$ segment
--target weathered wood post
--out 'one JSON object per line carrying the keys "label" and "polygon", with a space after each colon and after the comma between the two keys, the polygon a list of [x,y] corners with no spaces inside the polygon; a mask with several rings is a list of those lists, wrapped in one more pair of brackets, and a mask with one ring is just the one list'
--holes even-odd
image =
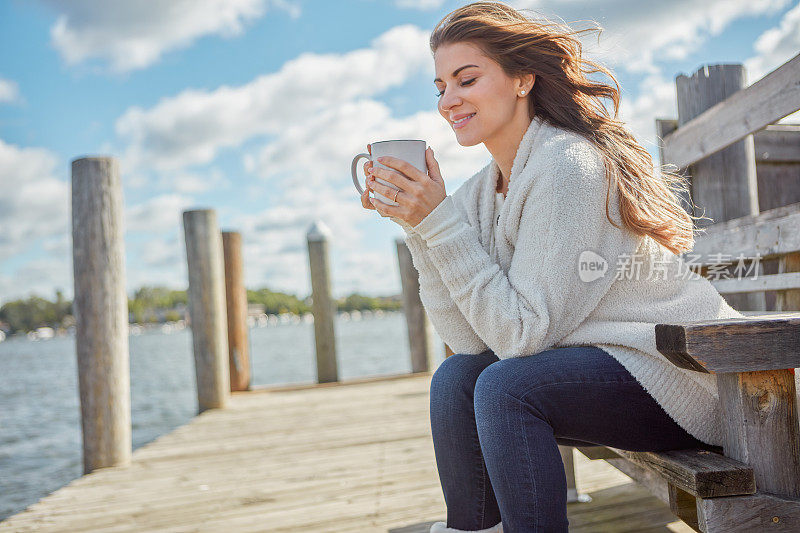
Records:
{"label": "weathered wood post", "polygon": [[131,429],[128,323],[123,234],[123,201],[118,161],[110,157],[89,157],[72,160],[72,219],[74,294],[73,308],[76,320],[76,341],[83,447],[83,474],[99,468],[129,464],[132,450]]}
{"label": "weathered wood post", "polygon": [[[753,135],[748,136],[690,166],[692,199],[713,221],[704,220],[697,221],[697,226],[701,228],[713,223],[718,223],[740,217],[759,214],[755,152]],[[679,128],[713,106],[747,86],[744,66],[740,64],[710,65],[699,68],[691,77],[680,75],[676,77],[678,120]],[[762,311],[766,309],[764,293],[726,294],[726,300],[736,309],[748,311]]]}
{"label": "weathered wood post", "polygon": [[317,371],[317,379],[318,383],[338,381],[337,361],[336,354],[334,322],[336,311],[336,305],[332,296],[328,255],[328,243],[331,233],[330,229],[321,221],[317,219],[307,232],[307,241],[312,288],[312,308],[314,319]]}
{"label": "weathered wood post", "polygon": [[395,239],[402,288],[403,304],[406,320],[411,360],[411,372],[426,372],[434,368],[433,354],[434,338],[433,327],[425,311],[419,295],[419,274],[413,264],[412,256],[403,238]]}
{"label": "weathered wood post", "polygon": [[183,216],[189,283],[188,295],[197,385],[198,414],[208,409],[226,407],[230,393],[224,272],[221,235],[217,223],[216,211],[210,209],[184,211]]}
{"label": "weathered wood post", "polygon": [[225,282],[227,310],[227,323],[229,358],[230,391],[243,391],[250,390],[251,373],[250,373],[247,316],[247,296],[244,282],[241,234],[237,232],[225,231],[222,235],[225,271]]}
{"label": "weathered wood post", "polygon": [[[794,373],[792,369],[742,372],[717,372],[717,378],[723,425],[725,429],[723,444],[726,456],[740,461],[753,467],[757,491],[795,498],[800,497],[800,438],[798,424]],[[743,341],[749,349],[758,348],[750,341]],[[735,353],[747,353],[746,349]]]}

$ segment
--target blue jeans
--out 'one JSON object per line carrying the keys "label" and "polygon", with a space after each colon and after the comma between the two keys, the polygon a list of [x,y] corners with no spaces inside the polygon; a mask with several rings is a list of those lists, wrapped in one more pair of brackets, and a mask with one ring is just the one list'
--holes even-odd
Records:
{"label": "blue jeans", "polygon": [[430,391],[430,415],[436,462],[447,508],[447,526],[468,531],[489,528],[502,520],[504,533],[543,532],[568,532],[566,476],[557,444],[576,446],[604,445],[634,451],[653,451],[706,446],[676,423],[623,366],[605,351],[594,345],[550,349],[534,355],[500,360],[490,349],[481,354],[455,354],[445,359],[432,376]]}

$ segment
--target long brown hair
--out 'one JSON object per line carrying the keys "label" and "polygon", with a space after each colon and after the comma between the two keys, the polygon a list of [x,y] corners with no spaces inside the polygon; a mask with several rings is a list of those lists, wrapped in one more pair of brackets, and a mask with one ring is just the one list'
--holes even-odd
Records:
{"label": "long brown hair", "polygon": [[[530,116],[536,116],[553,125],[581,135],[594,143],[602,152],[608,180],[619,189],[619,209],[623,224],[638,235],[648,235],[675,254],[691,250],[694,245],[693,218],[681,205],[681,193],[688,197],[689,185],[685,178],[662,167],[657,174],[650,155],[635,139],[618,116],[620,93],[616,78],[606,67],[582,57],[582,45],[576,35],[584,32],[603,31],[598,27],[577,30],[549,20],[527,18],[520,11],[500,2],[479,1],[463,6],[446,15],[435,27],[429,40],[433,54],[441,45],[459,42],[469,42],[479,47],[485,55],[497,62],[509,77],[533,73],[536,77],[528,99]],[[587,74],[601,73],[609,77],[613,85],[590,79]],[[615,227],[620,227],[611,219],[609,211],[610,184],[606,200],[606,216]],[[608,112],[603,99],[613,102],[613,116]]]}

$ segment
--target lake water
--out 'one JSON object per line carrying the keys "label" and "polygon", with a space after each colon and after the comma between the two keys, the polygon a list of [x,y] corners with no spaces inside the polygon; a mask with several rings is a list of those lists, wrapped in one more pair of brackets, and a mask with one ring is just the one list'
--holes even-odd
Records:
{"label": "lake water", "polygon": [[[82,475],[80,412],[76,355],[73,337],[57,337],[49,340],[32,341],[14,338],[0,343],[0,520],[23,510],[43,497]],[[189,421],[197,412],[196,388],[190,329],[167,333],[152,329],[130,337],[132,448],[137,448]],[[411,370],[405,316],[401,311],[379,315],[363,314],[359,318],[340,313],[335,320],[339,380],[367,376],[407,373]],[[250,329],[252,386],[289,383],[316,383],[313,322],[299,321]],[[437,366],[444,358],[444,345],[437,335],[435,359]]]}

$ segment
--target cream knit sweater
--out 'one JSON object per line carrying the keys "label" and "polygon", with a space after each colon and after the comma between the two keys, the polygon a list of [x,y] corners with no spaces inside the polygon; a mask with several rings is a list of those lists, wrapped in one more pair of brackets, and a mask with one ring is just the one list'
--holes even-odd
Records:
{"label": "cream knit sweater", "polygon": [[713,445],[723,444],[716,376],[677,368],[656,350],[654,324],[744,316],[729,306],[708,280],[690,271],[683,260],[649,237],[637,236],[620,223],[617,190],[612,190],[608,211],[621,230],[606,219],[607,182],[601,155],[592,143],[576,134],[553,126],[535,117],[522,138],[513,163],[506,200],[495,205],[499,168],[494,160],[447,197],[415,227],[396,219],[406,230],[406,241],[419,274],[420,298],[435,329],[455,353],[478,354],[490,349],[500,358],[532,356],[549,348],[577,345],[596,345],[607,351],[631,373],[678,424],[700,440]]}

